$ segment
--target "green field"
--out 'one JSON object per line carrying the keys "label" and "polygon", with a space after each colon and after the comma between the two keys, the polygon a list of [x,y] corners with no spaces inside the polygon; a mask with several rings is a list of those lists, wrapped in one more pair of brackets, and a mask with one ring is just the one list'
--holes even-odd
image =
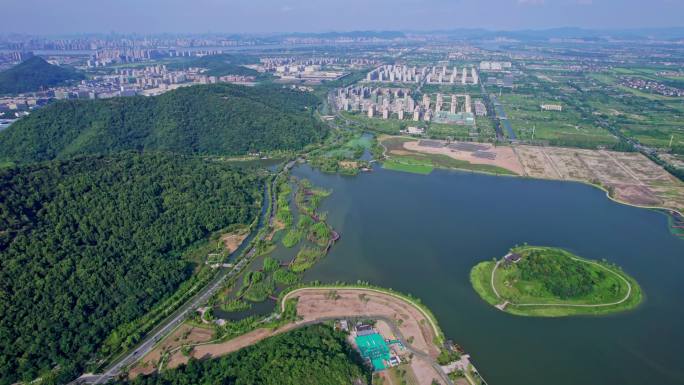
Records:
{"label": "green field", "polygon": [[431,173],[434,168],[431,164],[427,162],[423,162],[406,157],[397,157],[383,162],[383,168],[391,170],[400,171],[418,174],[426,175]]}
{"label": "green field", "polygon": [[588,314],[595,315],[629,310],[637,306],[642,300],[641,289],[634,279],[630,277],[617,267],[606,263],[583,259],[561,249],[544,247],[525,247],[514,248],[511,252],[522,256],[518,263],[503,261],[498,265],[492,261],[481,262],[472,269],[470,276],[473,287],[480,296],[491,305],[500,305],[507,302],[504,311],[518,315],[552,317]]}
{"label": "green field", "polygon": [[[580,112],[572,106],[556,99],[550,95],[546,96],[542,94],[503,94],[499,99],[504,105],[509,119],[518,139],[530,141],[545,141],[555,145],[570,146],[588,148],[595,148],[599,146],[610,146],[619,141],[606,130],[596,126],[590,121],[583,118]],[[563,105],[563,111],[541,111],[540,104],[559,104]]]}

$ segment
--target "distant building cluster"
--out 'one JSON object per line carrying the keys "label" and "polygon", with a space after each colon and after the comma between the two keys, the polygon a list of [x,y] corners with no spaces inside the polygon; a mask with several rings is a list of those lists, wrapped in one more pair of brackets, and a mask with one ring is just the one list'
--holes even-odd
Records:
{"label": "distant building cluster", "polygon": [[512,67],[512,63],[510,62],[492,61],[481,61],[479,65],[480,72],[481,71],[501,71],[510,69]]}
{"label": "distant building cluster", "polygon": [[489,86],[495,86],[507,88],[514,88],[514,76],[511,74],[503,74],[503,76],[499,75],[489,75],[485,84]]}
{"label": "distant building cluster", "polygon": [[562,111],[562,105],[556,104],[541,104],[541,106],[540,107],[542,111]]}
{"label": "distant building cluster", "polygon": [[633,77],[620,77],[620,85],[645,92],[674,97],[680,97],[684,96],[684,89],[682,89],[670,86],[654,81]]}
{"label": "distant building cluster", "polygon": [[181,70],[170,70],[164,65],[157,65],[140,68],[129,68],[117,69],[113,75],[107,75],[95,78],[100,79],[122,86],[128,86],[133,85],[139,90],[154,88],[164,88],[171,85],[188,83],[205,84],[211,84],[227,82],[232,83],[247,83],[255,81],[255,76],[229,75],[217,77],[204,74],[205,69],[201,68],[192,68]]}
{"label": "distant building cluster", "polygon": [[255,45],[255,39],[241,39],[237,40],[233,37],[170,36],[110,35],[111,36],[93,35],[73,38],[54,38],[30,36],[22,37],[0,37],[0,43],[7,49],[23,51],[31,50],[70,51],[92,51],[106,49],[130,48],[135,47],[145,49],[165,49],[161,47],[181,47],[188,50],[203,47],[226,47]]}
{"label": "distant building cluster", "polygon": [[260,59],[261,67],[264,71],[273,72],[279,71],[284,72],[284,67],[295,66],[318,66],[322,67],[329,66],[335,66],[344,67],[348,66],[353,67],[365,67],[378,64],[377,59],[357,58],[331,57],[310,57],[306,58],[296,57],[264,57]]}
{"label": "distant building cluster", "polygon": [[346,72],[336,69],[323,69],[323,67],[319,65],[290,65],[286,66],[278,66],[273,75],[285,80],[302,80],[312,82],[319,82],[325,80],[335,80],[347,74]]}
{"label": "distant building cluster", "polygon": [[[372,118],[407,120],[443,123],[448,124],[474,124],[474,115],[472,109],[473,104],[469,94],[458,94],[444,95],[440,93],[434,94],[424,94],[419,102],[412,97],[410,89],[404,88],[371,87],[365,86],[351,86],[344,88],[338,89],[336,97],[336,106],[339,110],[363,113]],[[475,106],[485,116],[487,110],[481,101],[476,101]]]}
{"label": "distant building cluster", "polygon": [[449,68],[445,65],[440,67],[435,66],[429,67],[424,67],[397,65],[383,65],[369,72],[366,77],[366,82],[405,83],[420,83],[424,81],[429,84],[479,84],[479,76],[475,67],[458,69],[457,67]]}
{"label": "distant building cluster", "polygon": [[116,69],[113,74],[103,75],[97,75],[71,86],[54,87],[44,91],[33,92],[0,99],[0,112],[3,116],[20,117],[32,109],[43,106],[53,99],[61,100],[68,99],[102,99],[116,97],[142,95],[148,96],[157,95],[179,87],[195,84],[204,84],[227,83],[249,84],[255,81],[254,76],[229,75],[217,77],[204,74],[205,68],[190,68],[186,70],[170,70],[164,65],[157,65],[138,68],[126,68]]}
{"label": "distant building cluster", "polygon": [[657,76],[666,77],[684,77],[684,71],[680,70],[676,71],[661,71],[656,73]]}
{"label": "distant building cluster", "polygon": [[34,53],[30,51],[11,51],[13,52],[0,53],[0,60],[4,61],[15,62],[21,62],[26,60],[34,56]]}
{"label": "distant building cluster", "polygon": [[17,63],[24,61],[34,56],[33,52],[29,51],[12,51],[8,52],[0,52],[0,71],[2,71],[9,68]]}
{"label": "distant building cluster", "polygon": [[86,61],[87,68],[104,67],[112,64],[131,63],[142,62],[151,60],[160,59],[167,57],[200,57],[210,55],[215,55],[222,54],[223,50],[197,50],[193,51],[174,49],[147,49],[122,47],[118,48],[100,49]]}
{"label": "distant building cluster", "polygon": [[360,58],[318,57],[265,57],[260,59],[260,63],[256,65],[246,65],[246,67],[251,68],[263,73],[270,73],[284,81],[298,81],[312,84],[316,84],[326,80],[335,80],[350,73],[347,69],[365,67],[376,64],[375,60]]}
{"label": "distant building cluster", "polygon": [[[18,97],[0,97],[0,118],[7,119],[15,119],[27,115],[30,110],[46,105],[51,98],[46,95],[34,95],[36,96],[26,97],[22,96]],[[5,123],[9,124],[9,120]]]}

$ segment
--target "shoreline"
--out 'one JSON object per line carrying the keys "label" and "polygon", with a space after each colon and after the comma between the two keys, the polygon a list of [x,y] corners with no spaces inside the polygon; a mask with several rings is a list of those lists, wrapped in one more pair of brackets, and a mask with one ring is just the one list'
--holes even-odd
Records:
{"label": "shoreline", "polygon": [[[360,285],[303,285],[282,293],[279,297],[276,312],[278,318],[284,316],[289,302],[294,304],[297,317],[284,323],[256,328],[238,336],[222,340],[213,340],[188,344],[192,349],[188,357],[180,355],[181,346],[175,348],[170,351],[170,356],[162,358],[162,364],[154,370],[171,369],[187,361],[190,357],[214,359],[257,343],[267,338],[310,325],[339,319],[368,318],[389,323],[394,334],[414,356],[410,365],[424,375],[418,379],[420,384],[428,385],[433,377],[440,378],[440,384],[453,385],[447,374],[450,369],[437,363],[437,358],[445,348],[446,339],[434,316],[429,309],[418,300],[390,289]],[[463,354],[464,360],[462,364],[468,368],[464,377],[469,384],[475,385],[474,376],[479,376],[479,371],[473,366],[469,355]],[[434,375],[424,376],[426,370]]]}
{"label": "shoreline", "polygon": [[[516,248],[496,261],[481,261],[470,270],[470,278],[471,284],[481,299],[501,311],[514,315],[520,316],[552,318],[574,316],[598,316],[629,311],[638,307],[644,301],[644,295],[637,281],[616,265],[612,266],[596,261],[577,256],[564,249],[539,246],[523,246],[519,248],[527,251],[536,250],[552,250],[561,251],[563,256],[575,261],[592,265],[613,274],[626,284],[627,289],[624,296],[612,302],[592,303],[575,303],[571,302],[567,303],[541,302],[529,302],[517,303],[502,296],[497,289],[495,276],[498,268],[505,258],[516,252]],[[586,313],[581,312],[577,313],[573,312],[572,308],[577,309],[581,308],[588,309]],[[543,308],[549,309],[550,313],[544,313]],[[637,303],[627,303],[636,299]],[[623,304],[628,307],[619,308]],[[482,273],[488,276],[483,278]],[[491,291],[495,295],[486,292]],[[522,308],[531,309],[526,311]],[[510,310],[512,306],[515,310]]]}
{"label": "shoreline", "polygon": [[[667,214],[675,213],[684,218],[684,212],[677,208],[661,206],[649,206],[628,202],[612,196],[609,190],[603,186],[589,181],[576,179],[563,179],[539,177],[519,174],[512,170],[508,169],[513,174],[500,174],[488,171],[467,169],[455,167],[445,167],[437,165],[433,165],[434,169],[449,170],[454,170],[462,172],[482,174],[500,177],[525,178],[536,180],[542,180],[564,182],[572,182],[584,184],[596,188],[605,192],[607,198],[617,203],[633,207],[661,211],[666,211]],[[401,136],[383,135],[378,138],[379,144],[384,148],[383,155],[386,159],[391,159],[392,155],[388,153],[388,149],[381,140],[391,138],[403,138],[408,139],[410,137]],[[420,140],[415,138],[410,138],[413,140]],[[420,153],[418,150],[413,152]],[[504,168],[506,167],[498,166]]]}

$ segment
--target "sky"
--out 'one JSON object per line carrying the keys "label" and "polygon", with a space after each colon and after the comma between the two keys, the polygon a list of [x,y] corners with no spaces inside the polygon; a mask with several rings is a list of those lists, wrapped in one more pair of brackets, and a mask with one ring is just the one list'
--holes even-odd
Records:
{"label": "sky", "polygon": [[439,30],[465,28],[482,28],[496,30],[541,29],[560,27],[579,27],[597,29],[616,29],[654,27],[684,27],[684,0],[0,0],[0,33],[21,33],[51,35],[100,32],[135,33],[248,33],[348,31],[357,30]]}

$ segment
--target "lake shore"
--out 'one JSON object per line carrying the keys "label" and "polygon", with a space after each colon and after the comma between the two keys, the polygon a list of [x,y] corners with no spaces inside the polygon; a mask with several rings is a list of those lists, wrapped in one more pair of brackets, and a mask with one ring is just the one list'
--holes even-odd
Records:
{"label": "lake shore", "polygon": [[[429,162],[436,167],[491,174],[524,177],[536,179],[569,181],[587,184],[605,191],[608,198],[619,203],[641,208],[665,210],[684,216],[684,184],[666,171],[639,153],[623,153],[601,150],[592,150],[552,147],[538,147],[525,145],[497,146],[486,143],[452,142],[448,146],[446,141],[429,140],[392,136],[382,136],[379,140],[385,148],[385,155],[392,160],[423,154],[437,155],[450,158],[458,162]],[[507,169],[508,173],[503,173],[499,171]]]}
{"label": "lake shore", "polygon": [[[579,315],[599,315],[627,311],[635,308],[643,301],[643,294],[637,282],[619,268],[608,263],[589,260],[574,255],[564,250],[555,248],[523,246],[512,249],[510,253],[496,261],[487,261],[479,263],[471,270],[470,277],[473,287],[481,298],[498,309],[514,315],[545,317],[557,317]],[[544,283],[523,278],[531,273],[523,274],[523,269],[529,270],[533,268],[527,261],[531,258],[544,255],[546,265],[553,260],[560,262],[565,268],[559,269],[566,274],[558,277],[564,281],[590,281],[591,288],[585,285],[586,292],[575,295],[559,295],[548,288],[554,286],[553,276],[544,277]],[[580,291],[581,287],[570,287],[563,289]],[[571,277],[565,276],[570,269],[576,274]],[[544,267],[545,271],[555,266],[550,265]],[[585,273],[584,277],[578,273]],[[540,263],[538,258],[535,263]]]}

